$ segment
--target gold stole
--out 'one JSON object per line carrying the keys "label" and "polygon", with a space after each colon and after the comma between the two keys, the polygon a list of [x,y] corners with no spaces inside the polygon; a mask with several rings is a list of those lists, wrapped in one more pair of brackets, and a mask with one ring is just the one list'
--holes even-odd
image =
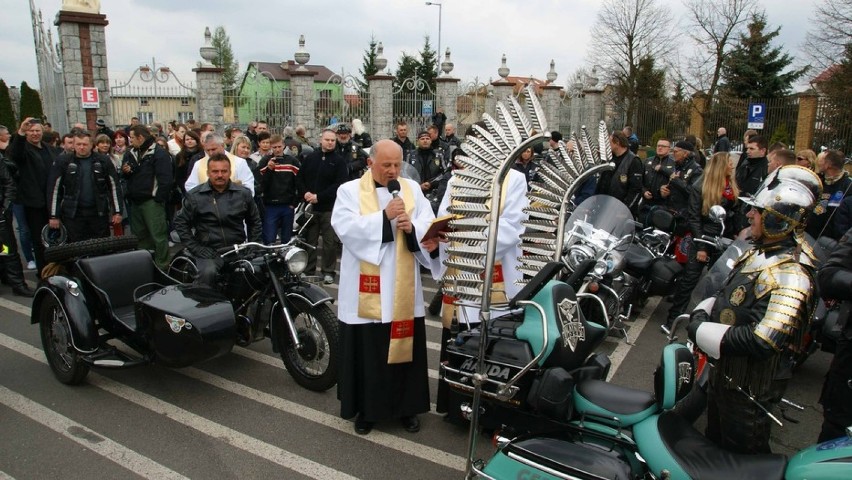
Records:
{"label": "gold stole", "polygon": [[[505,292],[505,285],[502,264],[497,260],[492,273],[492,288],[491,299],[492,303],[504,303],[509,301]],[[444,328],[450,328],[454,316],[458,317],[458,307],[455,303],[457,298],[444,294],[442,300],[442,324]],[[509,180],[509,175],[507,175],[502,184],[501,188],[498,218],[504,206]],[[456,269],[449,267],[445,273],[445,276],[456,275]],[[468,319],[469,322],[476,319]],[[459,319],[460,324],[462,319]],[[487,205],[490,205],[490,201]]]}
{"label": "gold stole", "polygon": [[[396,260],[395,282],[390,344],[388,354],[388,364],[412,362],[413,358],[414,314],[414,275],[419,273],[416,267],[413,253],[408,250],[403,231],[397,231],[395,240]],[[359,296],[358,313],[359,317],[382,321],[380,266],[361,260],[359,276]],[[380,211],[375,184],[371,172],[367,171],[359,181],[359,202],[361,215],[368,215]],[[411,217],[414,212],[415,200],[410,187],[406,182],[401,181],[401,194],[406,206],[406,211]]]}

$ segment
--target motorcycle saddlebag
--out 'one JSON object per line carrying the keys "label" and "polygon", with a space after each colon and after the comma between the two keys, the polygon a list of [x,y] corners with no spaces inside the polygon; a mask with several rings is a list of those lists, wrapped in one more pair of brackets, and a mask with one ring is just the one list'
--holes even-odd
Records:
{"label": "motorcycle saddlebag", "polygon": [[649,277],[651,282],[649,290],[649,294],[654,296],[659,295],[668,295],[674,291],[675,279],[681,272],[683,268],[675,259],[665,257],[661,257],[654,260],[650,268]]}
{"label": "motorcycle saddlebag", "polygon": [[163,287],[140,298],[135,305],[137,318],[140,319],[140,328],[149,338],[155,361],[169,367],[182,367],[221,356],[231,351],[236,339],[235,317],[231,303],[221,294],[207,287],[195,286],[188,283]]}

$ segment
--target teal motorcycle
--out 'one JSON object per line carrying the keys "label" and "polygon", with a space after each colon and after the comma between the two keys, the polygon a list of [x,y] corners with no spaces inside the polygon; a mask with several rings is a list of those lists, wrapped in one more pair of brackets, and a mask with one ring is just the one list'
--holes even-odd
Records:
{"label": "teal motorcycle", "polygon": [[808,447],[789,458],[780,454],[753,455],[733,453],[718,447],[700,433],[685,419],[670,409],[692,389],[693,354],[686,346],[671,343],[663,350],[660,367],[655,372],[654,393],[637,390],[592,380],[576,385],[574,393],[575,411],[580,416],[565,431],[548,435],[532,435],[513,439],[497,438],[497,451],[488,462],[474,462],[471,469],[479,478],[499,480],[506,479],[688,479],[711,478],[737,479],[836,480],[852,478],[852,426],[847,430],[847,436]]}

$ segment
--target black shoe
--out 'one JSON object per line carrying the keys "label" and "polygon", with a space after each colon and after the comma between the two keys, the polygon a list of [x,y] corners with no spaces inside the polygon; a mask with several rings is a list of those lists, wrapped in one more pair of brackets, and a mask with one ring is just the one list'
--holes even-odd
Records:
{"label": "black shoe", "polygon": [[370,433],[375,423],[366,421],[358,417],[354,423],[354,429],[357,434],[362,435],[366,435]]}
{"label": "black shoe", "polygon": [[25,297],[30,297],[30,298],[34,296],[34,291],[26,284],[22,284],[12,288],[12,293],[15,295]]}
{"label": "black shoe", "polygon": [[411,416],[407,416],[400,419],[402,424],[406,431],[413,433],[419,432],[420,428],[420,422],[416,414]]}

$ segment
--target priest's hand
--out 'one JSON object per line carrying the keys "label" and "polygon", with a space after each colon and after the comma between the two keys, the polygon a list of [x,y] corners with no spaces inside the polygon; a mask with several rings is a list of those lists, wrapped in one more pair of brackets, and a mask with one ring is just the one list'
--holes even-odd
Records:
{"label": "priest's hand", "polygon": [[399,216],[405,213],[405,205],[403,199],[400,197],[396,197],[389,202],[385,209],[385,214],[389,220],[394,220]]}
{"label": "priest's hand", "polygon": [[434,251],[434,250],[438,248],[439,241],[437,237],[433,237],[433,238],[422,241],[421,244],[426,251],[430,253]]}
{"label": "priest's hand", "polygon": [[407,213],[403,212],[397,218],[397,228],[401,230],[405,233],[412,233],[412,224],[410,218]]}

